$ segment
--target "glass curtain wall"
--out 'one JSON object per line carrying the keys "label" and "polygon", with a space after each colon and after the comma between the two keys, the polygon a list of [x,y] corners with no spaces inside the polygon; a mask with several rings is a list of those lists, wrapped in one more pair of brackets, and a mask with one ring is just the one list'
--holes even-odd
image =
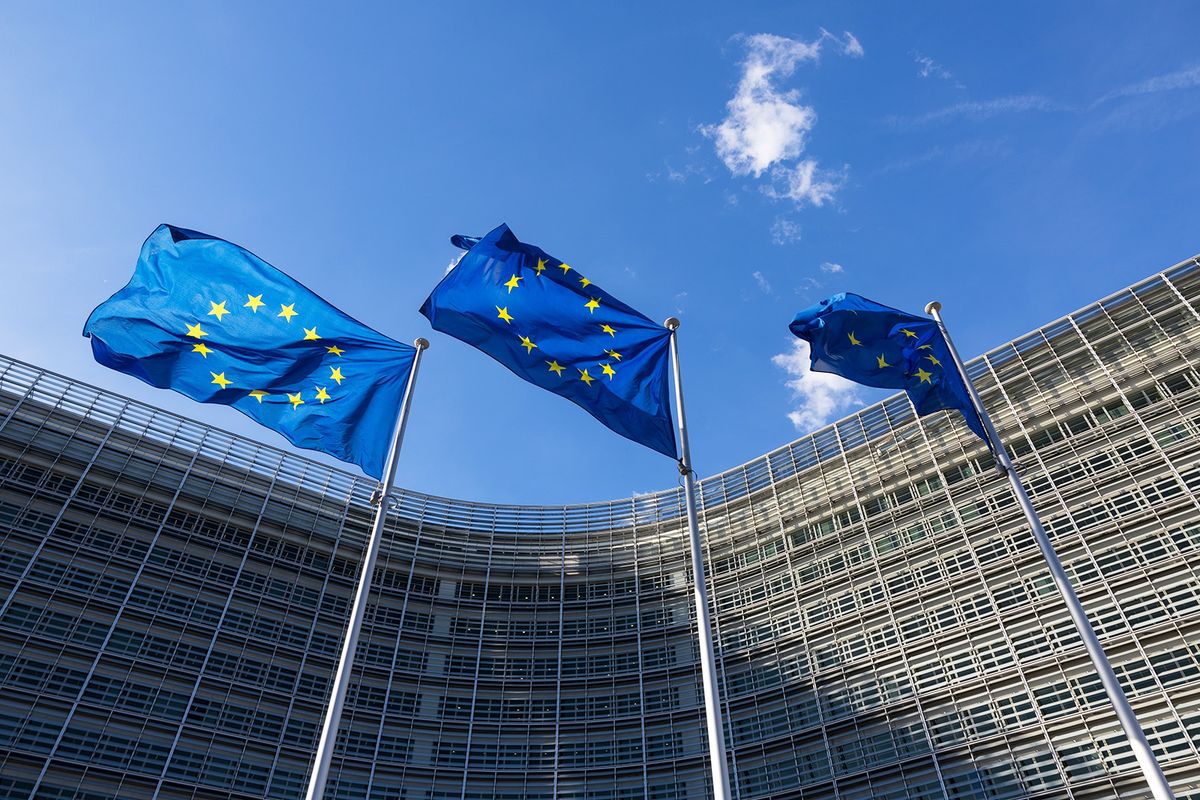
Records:
{"label": "glass curtain wall", "polygon": [[[69,800],[302,797],[372,512],[372,482],[0,356],[0,797]],[[986,447],[949,414],[916,421],[906,398],[898,395],[701,484],[702,514],[732,781],[739,799],[1141,798],[1136,765],[1002,476],[993,467]],[[481,505],[400,490],[388,522],[338,744],[330,797],[381,800],[450,798],[691,799],[710,791],[682,495],[674,490],[608,503],[551,507]],[[1200,795],[1200,268],[1188,261],[973,360],[970,368],[1155,749],[1181,798]]]}

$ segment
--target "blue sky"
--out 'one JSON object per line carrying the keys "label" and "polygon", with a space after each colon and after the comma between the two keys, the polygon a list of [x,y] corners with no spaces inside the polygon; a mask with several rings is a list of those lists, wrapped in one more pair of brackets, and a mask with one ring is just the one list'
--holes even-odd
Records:
{"label": "blue sky", "polygon": [[0,319],[0,352],[270,443],[283,441],[230,409],[196,404],[95,365],[79,331],[89,311],[127,281],[143,238],[161,221],[198,229],[243,244],[364,322],[398,339],[430,338],[399,473],[402,486],[474,500],[527,503],[602,500],[673,486],[678,479],[671,461],[612,434],[573,405],[518,380],[488,357],[431,329],[416,310],[455,256],[450,233],[482,234],[502,221],[655,320],[677,314],[694,457],[702,475],[732,467],[881,396],[805,375],[787,325],[796,309],[846,289],[913,312],[938,297],[961,350],[972,356],[1200,251],[1200,58],[1193,53],[1200,9],[1195,3],[924,4],[904,7],[862,3],[484,4],[450,2],[325,8],[287,4],[6,4],[0,12],[0,259],[6,301]]}

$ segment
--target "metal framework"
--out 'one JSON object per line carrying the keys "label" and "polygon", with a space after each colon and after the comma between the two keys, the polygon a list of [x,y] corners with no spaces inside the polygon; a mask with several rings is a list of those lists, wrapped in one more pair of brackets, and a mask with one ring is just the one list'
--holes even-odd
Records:
{"label": "metal framework", "polygon": [[[0,360],[0,798],[301,798],[371,521],[372,482],[5,358]],[[1017,508],[982,444],[948,414],[919,421],[899,395],[700,484],[698,492],[733,794],[743,800],[773,797],[860,799],[1139,797],[1141,777]],[[329,797],[379,800],[453,798],[691,798],[711,791],[682,493],[674,490],[608,503],[543,508],[469,503],[399,490],[388,520],[329,781]],[[1200,303],[1200,267],[1191,260],[1004,345],[968,365],[1154,748],[1180,798],[1200,797]]]}

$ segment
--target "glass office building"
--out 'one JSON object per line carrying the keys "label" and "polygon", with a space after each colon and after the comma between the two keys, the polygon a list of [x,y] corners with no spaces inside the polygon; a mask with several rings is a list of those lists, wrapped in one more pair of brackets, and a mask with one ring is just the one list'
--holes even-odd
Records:
{"label": "glass office building", "polygon": [[[0,799],[301,798],[370,520],[372,482],[8,359],[0,361]],[[918,421],[900,395],[702,483],[702,509],[732,781],[737,798],[869,799],[1145,797],[1137,768],[1008,489],[981,443],[948,413]],[[380,800],[454,798],[691,799],[710,792],[682,500],[678,489],[609,503],[555,507],[500,506],[451,500],[400,490],[389,518],[335,760],[330,797]],[[974,360],[970,367],[1175,789],[1182,798],[1200,795],[1200,264],[1188,261]]]}

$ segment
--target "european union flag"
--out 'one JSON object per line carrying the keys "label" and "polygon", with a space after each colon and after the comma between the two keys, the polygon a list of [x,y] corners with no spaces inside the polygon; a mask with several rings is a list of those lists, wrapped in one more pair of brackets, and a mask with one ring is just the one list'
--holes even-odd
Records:
{"label": "european union flag", "polygon": [[841,293],[797,314],[789,328],[796,336],[810,343],[812,370],[837,374],[855,382],[878,388],[903,388],[920,416],[944,409],[959,409],[971,430],[987,443],[983,426],[936,322],[887,307],[852,293]]}
{"label": "european union flag", "polygon": [[503,224],[481,239],[454,236],[450,241],[467,252],[435,288],[420,309],[436,329],[477,347],[528,381],[573,401],[615,432],[675,459],[677,452],[668,399],[667,368],[671,332],[616,299],[568,265],[535,246],[523,243]]}
{"label": "european union flag", "polygon": [[244,248],[209,235],[161,224],[144,243],[131,282],[92,312],[84,327],[97,362],[161,388],[171,388],[197,401],[230,405],[283,436],[298,447],[318,450],[361,467],[370,476],[380,478],[416,350],[384,336],[359,323]]}

